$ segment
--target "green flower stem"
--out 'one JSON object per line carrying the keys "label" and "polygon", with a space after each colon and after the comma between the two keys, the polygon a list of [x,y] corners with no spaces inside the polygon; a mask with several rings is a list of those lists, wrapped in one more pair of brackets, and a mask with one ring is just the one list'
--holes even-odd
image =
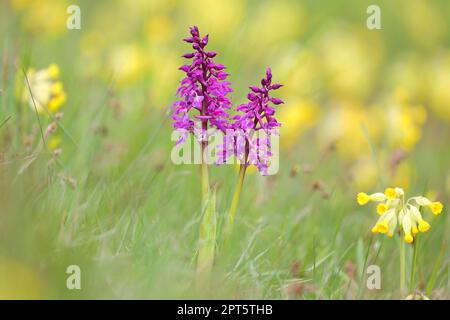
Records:
{"label": "green flower stem", "polygon": [[216,206],[216,194],[215,189],[210,191],[208,167],[206,159],[207,155],[207,142],[202,142],[201,146],[202,152],[201,175],[202,206],[201,210],[202,214],[202,218],[199,230],[199,248],[197,260],[197,279],[200,280],[208,279],[211,272],[214,261],[216,241],[217,222],[215,206]]}
{"label": "green flower stem", "polygon": [[400,242],[400,293],[401,297],[403,297],[405,293],[405,284],[406,274],[405,255],[405,243],[401,237]]}
{"label": "green flower stem", "polygon": [[201,183],[202,203],[202,210],[205,210],[205,208],[209,195],[209,176],[208,167],[205,161],[204,162],[204,158],[201,165]]}
{"label": "green flower stem", "polygon": [[413,294],[415,285],[415,274],[417,259],[418,249],[418,245],[419,239],[418,235],[416,235],[414,243],[414,249],[412,261],[411,276],[410,280],[409,293],[412,294]]}
{"label": "green flower stem", "polygon": [[217,232],[217,220],[215,207],[216,205],[216,191],[215,188],[210,192],[210,195],[206,201],[205,207],[203,211],[204,212],[200,226],[199,233],[199,248],[197,262],[197,278],[201,283],[204,280],[208,280],[211,273],[215,255],[216,240]]}
{"label": "green flower stem", "polygon": [[234,191],[228,217],[226,222],[225,229],[225,234],[226,236],[230,234],[231,233],[234,222],[234,218],[236,213],[240,198],[243,183],[245,176],[246,169],[246,165],[242,164],[241,163],[240,167],[238,180]]}

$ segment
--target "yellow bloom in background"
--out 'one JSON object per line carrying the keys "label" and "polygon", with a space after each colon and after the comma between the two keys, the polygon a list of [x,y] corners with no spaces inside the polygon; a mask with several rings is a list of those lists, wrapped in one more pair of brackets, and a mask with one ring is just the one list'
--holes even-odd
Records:
{"label": "yellow bloom in background", "polygon": [[67,15],[66,9],[71,4],[65,0],[41,0],[37,1],[27,0],[11,0],[12,7],[21,14],[21,20],[22,24],[27,31],[36,35],[53,36],[58,36],[67,31],[66,23]]}
{"label": "yellow bloom in background", "polygon": [[353,163],[349,169],[349,181],[352,185],[355,190],[370,189],[374,187],[379,180],[380,173],[376,164],[370,156],[369,157],[365,156],[358,159]]}
{"label": "yellow bloom in background", "polygon": [[123,87],[131,85],[137,82],[145,74],[148,63],[147,62],[147,54],[139,44],[135,43],[132,44],[122,45],[112,49],[109,55],[108,62],[108,74],[113,76],[119,87]]}
{"label": "yellow bloom in background", "polygon": [[[411,176],[413,171],[412,163],[407,159],[407,155],[405,152],[397,150],[392,151],[385,149],[380,149],[377,154],[376,161],[370,154],[354,159],[350,159],[348,170],[348,174],[349,182],[354,190],[365,190],[374,188],[381,179],[386,183],[393,185],[397,185],[403,188],[408,188],[410,185]],[[384,169],[380,171],[380,166]]]}
{"label": "yellow bloom in background", "polygon": [[[384,80],[387,84],[388,90],[395,90],[399,93],[407,94],[411,98],[418,101],[424,101],[427,97],[428,85],[427,77],[417,75],[427,75],[427,68],[424,59],[416,53],[409,52],[404,54],[403,54],[387,68],[387,72],[388,76]],[[401,90],[398,92],[399,84],[401,84]]]}
{"label": "yellow bloom in background", "polygon": [[60,146],[62,139],[59,137],[53,137],[49,139],[48,143],[48,147],[50,150],[54,150],[58,148]]}
{"label": "yellow bloom in background", "polygon": [[145,23],[145,28],[149,42],[153,44],[153,45],[168,42],[174,37],[175,33],[175,28],[174,21],[169,18],[171,17],[164,15],[156,15],[148,19]]}
{"label": "yellow bloom in background", "polygon": [[318,133],[319,144],[324,148],[328,148],[331,145],[335,145],[337,152],[345,159],[358,159],[365,156],[370,153],[370,145],[364,131],[367,130],[371,143],[376,144],[379,140],[380,123],[376,122],[372,109],[364,108],[358,104],[353,103],[349,101],[345,101],[335,105],[329,106],[329,108],[323,112],[323,116],[319,124]]}
{"label": "yellow bloom in background", "polygon": [[429,70],[429,80],[430,84],[428,89],[431,109],[438,117],[449,122],[450,122],[450,56],[450,52],[446,52],[445,54],[441,54],[431,60],[428,70]]}
{"label": "yellow bloom in background", "polygon": [[0,299],[40,299],[44,298],[43,294],[44,284],[40,276],[36,273],[34,269],[27,266],[13,259],[0,256]]}
{"label": "yellow bloom in background", "polygon": [[432,213],[436,215],[442,212],[443,208],[442,202],[434,201],[434,202],[425,197],[421,196],[412,197],[405,201],[405,194],[403,189],[398,187],[388,187],[383,193],[379,192],[371,194],[361,192],[357,194],[357,201],[359,205],[366,205],[369,201],[380,202],[377,206],[377,212],[380,216],[376,224],[372,229],[372,233],[381,233],[386,234],[391,238],[394,234],[398,225],[403,236],[405,242],[412,243],[416,234],[420,232],[427,232],[431,227],[429,223],[423,219],[419,209],[421,207],[429,208]]}
{"label": "yellow bloom in background", "polygon": [[[305,29],[305,24],[307,17],[303,8],[298,1],[279,1],[275,2],[259,2],[259,6],[251,9],[254,13],[253,17],[250,21],[249,29],[246,42],[251,46],[256,43],[260,49],[265,49],[269,46],[282,41],[293,41],[302,35]],[[262,50],[259,53],[264,54]]]}
{"label": "yellow bloom in background", "polygon": [[282,56],[274,61],[275,65],[274,67],[280,74],[280,81],[284,83],[283,92],[285,92],[287,97],[295,97],[296,99],[308,97],[309,98],[317,94],[320,88],[322,79],[321,78],[322,73],[321,66],[321,62],[315,51],[305,47],[292,46],[291,48],[282,52]]}
{"label": "yellow bloom in background", "polygon": [[[65,103],[67,98],[62,82],[59,82],[60,70],[57,64],[52,64],[47,68],[38,70],[30,69],[26,72],[27,78],[19,85],[18,92],[21,99],[28,102],[29,106],[34,110],[36,104],[37,113],[43,114],[54,113],[59,110],[61,106]],[[29,91],[28,82],[32,93],[32,97]]]}
{"label": "yellow bloom in background", "polygon": [[403,188],[408,188],[410,185],[410,183],[412,171],[411,163],[407,161],[402,161],[401,163],[397,165],[394,172],[391,172],[390,176],[389,174],[386,181],[393,185],[397,185]]}
{"label": "yellow bloom in background", "polygon": [[279,115],[282,126],[280,129],[280,142],[282,148],[290,148],[297,143],[301,135],[308,129],[314,126],[318,119],[319,111],[319,107],[312,102],[299,100],[301,101],[295,101],[286,105],[279,109]]}
{"label": "yellow bloom in background", "polygon": [[382,52],[382,48],[378,34],[368,31],[360,32],[361,28],[351,26],[344,24],[336,24],[331,27],[326,29],[322,35],[318,38],[316,46],[320,58],[324,68],[324,76],[327,87],[332,94],[340,98],[349,99],[355,99],[360,101],[368,95],[373,86]]}
{"label": "yellow bloom in background", "polygon": [[182,62],[179,56],[174,53],[173,51],[160,48],[151,48],[149,52],[149,59],[148,68],[150,71],[151,84],[149,87],[149,96],[154,105],[153,106],[164,110],[168,107],[167,103],[173,96],[173,92],[170,90],[174,83],[178,83],[180,76],[180,72],[178,69]]}
{"label": "yellow bloom in background", "polygon": [[411,104],[409,101],[409,94],[403,87],[397,87],[388,100],[382,103],[383,107],[378,109],[379,116],[383,121],[385,136],[390,148],[400,148],[407,151],[412,150],[422,136],[422,127],[427,118],[427,114],[426,110],[423,106]]}
{"label": "yellow bloom in background", "polygon": [[215,39],[228,39],[232,41],[239,27],[242,26],[242,21],[246,18],[244,6],[244,2],[239,0],[218,0],[212,1],[193,0],[189,1],[180,1],[179,3],[181,6],[186,25],[192,25],[194,21],[197,26],[202,30],[208,30],[208,33],[213,34]]}
{"label": "yellow bloom in background", "polygon": [[404,1],[402,6],[396,6],[396,10],[401,14],[406,26],[405,30],[413,40],[417,44],[424,47],[432,47],[441,42],[447,31],[447,25],[444,17],[439,9],[434,5],[432,1],[408,0],[409,1]]}

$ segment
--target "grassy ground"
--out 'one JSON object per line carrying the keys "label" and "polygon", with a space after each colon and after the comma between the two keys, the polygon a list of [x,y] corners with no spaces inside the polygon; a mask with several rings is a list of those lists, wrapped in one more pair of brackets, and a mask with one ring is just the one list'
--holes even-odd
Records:
{"label": "grassy ground", "polygon": [[[246,178],[233,232],[228,246],[218,248],[210,286],[195,284],[196,257],[200,218],[200,167],[193,165],[176,166],[170,160],[172,128],[165,108],[173,102],[179,78],[165,86],[150,72],[123,90],[114,71],[95,76],[84,74],[79,34],[71,32],[55,38],[29,34],[21,25],[21,17],[7,2],[0,5],[0,64],[0,297],[45,298],[149,298],[378,299],[399,298],[399,236],[391,239],[369,232],[376,220],[373,208],[359,207],[354,198],[360,190],[348,180],[349,162],[334,147],[322,148],[316,142],[321,133],[319,127],[309,130],[288,147],[281,150],[279,174],[263,178],[256,172],[250,172]],[[450,160],[448,123],[432,113],[422,128],[422,138],[407,155],[413,169],[409,172],[407,193],[413,195],[436,191],[444,205],[449,203],[446,182]],[[29,104],[15,97],[17,78],[23,79],[23,71],[47,66],[51,62],[58,63],[68,96],[58,133],[62,140],[62,154],[55,159],[47,145],[43,147],[40,130],[45,130],[51,119],[45,114],[37,115]],[[444,209],[443,214],[430,219],[431,231],[420,235],[416,272],[416,288],[432,298],[450,298],[450,258],[448,249],[450,221]],[[255,83],[261,74],[258,61],[242,59],[241,53],[228,48],[223,57],[231,66],[232,78],[241,88],[233,96],[242,102],[246,83]],[[226,216],[238,172],[234,165],[211,168],[211,181],[218,184],[217,213],[220,228]],[[381,290],[367,290],[365,268],[373,263],[381,267],[382,285]],[[68,290],[66,268],[73,264],[81,266],[82,290]],[[379,163],[385,144],[372,144],[374,153],[370,154],[371,141],[366,140],[365,153],[374,163]],[[383,190],[392,173],[382,166],[371,191]],[[320,13],[331,19],[348,14],[331,8]],[[179,57],[187,48],[174,39],[171,50]],[[163,96],[148,95],[154,86],[166,90]],[[408,282],[413,249],[407,245]],[[363,138],[361,122],[351,124]],[[95,27],[93,13],[86,12],[91,18],[86,28]],[[31,147],[23,144],[31,133],[34,139]],[[235,75],[245,63],[242,79]],[[184,23],[176,34],[185,35]],[[333,99],[333,94],[323,93],[326,99]]]}

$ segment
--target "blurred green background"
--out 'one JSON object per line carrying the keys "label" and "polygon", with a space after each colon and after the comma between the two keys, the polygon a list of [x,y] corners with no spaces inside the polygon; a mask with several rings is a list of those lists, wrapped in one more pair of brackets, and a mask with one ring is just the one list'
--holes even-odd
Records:
{"label": "blurred green background", "polygon": [[[207,1],[139,0],[103,1],[27,0],[0,1],[0,298],[295,298],[313,299],[398,298],[398,238],[389,239],[369,233],[376,218],[375,210],[356,205],[355,194],[360,191],[374,192],[392,185],[404,187],[408,195],[425,194],[448,205],[450,192],[450,126],[450,2],[445,0],[351,1],[252,1],[224,0]],[[174,166],[170,160],[172,128],[167,114],[182,75],[178,68],[183,62],[181,55],[192,50],[181,39],[187,36],[190,25],[198,25],[201,33],[210,35],[209,49],[220,53],[215,60],[227,66],[233,88],[232,99],[234,106],[244,102],[249,85],[256,84],[270,65],[276,82],[285,84],[277,95],[287,103],[277,108],[281,129],[280,171],[276,176],[264,177],[249,169],[237,217],[232,246],[218,253],[212,288],[195,286],[195,263],[200,215],[199,169],[195,166]],[[418,288],[434,298],[449,298],[450,288],[449,221],[445,207],[442,215],[430,218],[432,229],[421,236],[416,279]],[[228,208],[238,171],[233,166],[212,167],[212,181],[219,184],[218,213],[221,222]],[[368,264],[378,264],[382,271],[382,290],[365,290],[364,266]],[[81,290],[66,289],[66,268],[73,263],[81,267]],[[368,30],[366,7],[376,3],[381,9],[382,30]],[[67,9],[72,3],[81,7],[81,30],[66,29]],[[49,112],[36,111],[27,91],[25,72],[35,95],[42,95]]]}

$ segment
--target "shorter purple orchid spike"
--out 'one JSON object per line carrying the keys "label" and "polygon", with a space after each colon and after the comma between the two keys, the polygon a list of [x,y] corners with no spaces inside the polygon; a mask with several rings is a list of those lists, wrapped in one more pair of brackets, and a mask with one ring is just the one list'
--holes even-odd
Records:
{"label": "shorter purple orchid spike", "polygon": [[233,125],[234,128],[259,130],[261,129],[268,130],[280,126],[277,120],[274,116],[275,110],[270,104],[278,105],[284,103],[281,99],[270,96],[270,91],[275,90],[281,87],[281,84],[275,84],[271,86],[272,74],[271,70],[269,67],[266,72],[266,77],[261,80],[262,87],[250,86],[251,91],[246,98],[251,101],[238,107],[238,110],[243,112],[243,114],[234,117],[235,121]]}
{"label": "shorter purple orchid spike", "polygon": [[[249,87],[251,91],[247,96],[248,102],[237,107],[237,111],[242,113],[231,117],[234,121],[231,126],[234,131],[234,137],[231,138],[227,137],[224,145],[219,163],[225,162],[228,156],[235,155],[244,165],[255,164],[263,175],[267,174],[268,165],[271,156],[270,135],[273,134],[272,129],[282,126],[275,117],[275,108],[270,104],[277,105],[284,103],[281,99],[270,96],[270,91],[280,88],[283,85],[279,84],[271,85],[272,77],[272,73],[269,67],[266,72],[266,77],[261,80],[261,87],[253,86]],[[259,130],[263,130],[263,135],[258,134]]]}

